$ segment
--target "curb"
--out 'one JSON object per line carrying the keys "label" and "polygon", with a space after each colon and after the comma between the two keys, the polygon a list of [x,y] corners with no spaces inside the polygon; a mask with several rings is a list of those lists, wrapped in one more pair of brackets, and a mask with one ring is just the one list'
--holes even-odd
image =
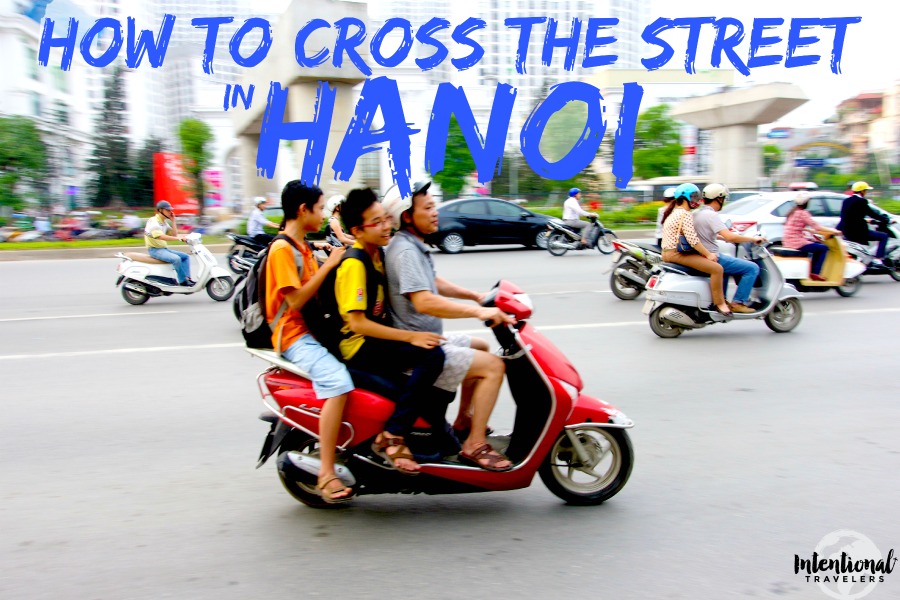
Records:
{"label": "curb", "polygon": [[[95,248],[69,248],[7,251],[0,251],[0,262],[31,260],[54,260],[100,258],[115,258],[116,252],[146,252],[146,248],[142,246],[133,246],[119,247],[107,246]],[[214,254],[227,252],[232,244],[215,244],[206,246]]]}
{"label": "curb", "polygon": [[[102,258],[114,258],[116,253],[122,251],[142,252],[146,249],[141,246],[115,247],[108,246],[96,248],[71,248],[51,249],[4,251],[0,250],[0,262],[35,260],[56,260]],[[653,238],[655,230],[651,229],[616,230],[617,236],[622,239],[642,239]],[[206,246],[213,254],[226,253],[230,248],[232,244],[214,244]]]}

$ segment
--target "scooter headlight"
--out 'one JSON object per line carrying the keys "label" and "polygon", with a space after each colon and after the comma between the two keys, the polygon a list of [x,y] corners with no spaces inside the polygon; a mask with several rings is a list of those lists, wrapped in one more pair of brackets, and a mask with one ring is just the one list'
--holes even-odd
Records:
{"label": "scooter headlight", "polygon": [[566,392],[569,396],[570,400],[574,403],[577,399],[579,395],[578,389],[573,385],[559,379],[558,381],[560,385]]}

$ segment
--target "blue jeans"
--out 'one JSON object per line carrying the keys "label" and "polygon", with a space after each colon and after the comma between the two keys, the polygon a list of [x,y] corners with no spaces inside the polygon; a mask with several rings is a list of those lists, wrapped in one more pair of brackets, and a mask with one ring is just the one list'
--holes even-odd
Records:
{"label": "blue jeans", "polygon": [[883,232],[870,230],[868,235],[870,241],[877,241],[878,245],[876,253],[876,258],[884,258],[886,251],[886,247],[888,238],[887,234]]}
{"label": "blue jeans", "polygon": [[160,248],[150,247],[148,250],[149,255],[153,258],[173,265],[176,272],[176,277],[179,283],[184,283],[190,276],[190,268],[189,255],[183,252],[171,250],[167,248]]}
{"label": "blue jeans", "polygon": [[749,300],[750,294],[759,273],[759,267],[754,263],[747,260],[735,258],[727,255],[719,254],[718,259],[719,264],[723,267],[725,277],[724,278],[725,285],[727,290],[728,275],[735,275],[738,279],[738,286],[732,301],[736,303],[746,304]]}
{"label": "blue jeans", "polygon": [[812,257],[811,274],[820,274],[829,248],[824,244],[820,243],[809,243],[797,249],[803,252],[812,253]]}

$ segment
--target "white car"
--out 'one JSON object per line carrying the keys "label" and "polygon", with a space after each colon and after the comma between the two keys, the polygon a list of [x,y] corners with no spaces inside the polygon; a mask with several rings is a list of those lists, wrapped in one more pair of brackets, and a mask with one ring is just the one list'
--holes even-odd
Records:
{"label": "white car", "polygon": [[[788,192],[767,192],[747,197],[737,201],[727,203],[719,213],[723,221],[731,220],[731,229],[735,232],[750,235],[760,235],[768,239],[770,243],[780,245],[787,213],[795,206],[794,199],[797,194],[796,190]],[[822,191],[812,191],[807,209],[816,221],[827,227],[836,227],[840,219],[841,207],[846,196],[838,193]]]}

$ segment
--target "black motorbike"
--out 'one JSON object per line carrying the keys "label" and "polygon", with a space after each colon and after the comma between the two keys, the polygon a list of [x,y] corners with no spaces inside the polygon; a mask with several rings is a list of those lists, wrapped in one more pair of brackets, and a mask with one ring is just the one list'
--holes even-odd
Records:
{"label": "black motorbike", "polygon": [[633,300],[645,291],[647,283],[652,275],[653,268],[662,262],[660,248],[654,244],[617,240],[613,241],[615,252],[610,270],[610,288],[614,295],[621,300]]}
{"label": "black motorbike", "polygon": [[[227,260],[229,269],[237,275],[245,275],[256,258],[259,252],[266,248],[266,244],[262,244],[257,241],[251,236],[228,233],[227,236],[234,242],[228,253]],[[252,261],[248,267],[247,261]]]}
{"label": "black motorbike", "polygon": [[614,251],[613,240],[618,238],[612,230],[604,227],[597,217],[592,216],[588,218],[591,223],[584,234],[588,244],[581,244],[582,233],[568,226],[564,222],[553,220],[548,222],[547,250],[554,256],[563,256],[568,250],[596,249],[602,254],[609,254]]}
{"label": "black motorbike", "polygon": [[[884,213],[884,218],[879,220],[870,219],[870,224],[874,225],[875,229],[888,235],[885,257],[879,260],[875,257],[876,251],[875,247],[846,240],[847,249],[850,255],[864,264],[866,268],[862,275],[889,275],[894,281],[900,281],[900,231],[896,226],[896,222],[888,213]],[[879,208],[876,212],[883,212]]]}

